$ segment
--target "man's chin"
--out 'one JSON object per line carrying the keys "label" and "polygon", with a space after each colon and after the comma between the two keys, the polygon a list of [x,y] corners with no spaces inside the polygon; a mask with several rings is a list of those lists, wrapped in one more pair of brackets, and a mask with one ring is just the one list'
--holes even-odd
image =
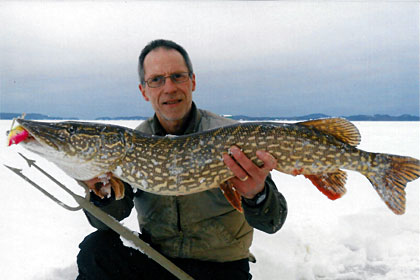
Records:
{"label": "man's chin", "polygon": [[[164,119],[168,121],[180,121],[186,118],[189,112],[189,110],[185,110],[185,107],[179,106],[167,106],[167,107],[163,109],[166,109],[161,111],[162,114],[161,114]],[[178,104],[181,105],[181,103]]]}
{"label": "man's chin", "polygon": [[163,118],[167,121],[173,122],[182,121],[185,117],[185,115],[164,115]]}

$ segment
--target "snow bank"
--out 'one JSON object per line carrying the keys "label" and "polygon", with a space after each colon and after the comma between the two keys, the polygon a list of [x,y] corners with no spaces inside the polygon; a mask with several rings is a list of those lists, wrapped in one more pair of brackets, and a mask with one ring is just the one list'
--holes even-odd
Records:
{"label": "snow bank", "polygon": [[[304,280],[321,279],[345,279],[418,280],[420,276],[419,237],[419,195],[420,179],[407,185],[407,210],[404,216],[395,216],[380,199],[366,178],[356,172],[349,172],[349,178],[346,185],[348,192],[344,197],[336,201],[330,201],[302,176],[294,177],[273,171],[273,177],[279,189],[286,197],[289,207],[289,216],[283,228],[278,233],[271,235],[256,231],[251,251],[257,256],[257,264],[251,264],[251,271],[255,279],[300,279]],[[93,231],[82,212],[68,212],[46,198],[39,192],[5,168],[3,164],[23,168],[25,173],[69,204],[74,204],[73,200],[60,192],[54,185],[33,169],[28,168],[16,152],[21,151],[78,193],[83,194],[81,188],[53,165],[17,146],[8,149],[5,142],[0,147],[0,174],[3,179],[0,186],[2,193],[0,200],[1,209],[0,214],[0,275],[2,279],[45,279],[64,280],[75,279],[77,272],[75,262],[79,244],[86,235]],[[418,122],[360,122],[356,124],[362,133],[362,149],[374,152],[384,152],[420,158],[419,143],[420,127]],[[123,223],[134,230],[138,230],[136,222],[135,210]],[[10,129],[11,121],[0,121],[0,134],[5,136],[5,131]],[[134,127],[138,122],[122,122],[118,124]]]}

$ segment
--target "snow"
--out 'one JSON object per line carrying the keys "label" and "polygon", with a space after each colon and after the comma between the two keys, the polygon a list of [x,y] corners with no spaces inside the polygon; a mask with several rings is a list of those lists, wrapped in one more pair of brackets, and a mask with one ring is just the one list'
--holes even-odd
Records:
{"label": "snow", "polygon": [[[419,216],[419,195],[420,179],[407,185],[407,213],[399,217],[393,214],[380,199],[366,178],[357,172],[348,172],[347,193],[344,197],[335,201],[330,201],[302,176],[295,177],[273,171],[273,179],[287,200],[289,208],[289,215],[283,228],[272,236],[256,230],[251,250],[257,259],[257,264],[251,264],[251,272],[255,279],[299,279],[306,280],[319,279],[329,279],[418,280],[420,276],[419,244],[420,239]],[[0,275],[2,279],[47,279],[62,280],[75,279],[77,274],[76,258],[79,244],[85,236],[94,230],[88,223],[82,211],[70,212],[62,208],[3,166],[5,164],[23,169],[23,173],[51,192],[66,204],[75,205],[75,201],[33,168],[29,168],[26,163],[16,152],[22,152],[78,194],[84,195],[83,189],[54,165],[18,146],[7,147],[7,136],[0,146],[0,174],[3,179],[0,185],[2,192],[0,199]],[[418,122],[355,122],[362,135],[361,149],[373,152],[383,152],[420,158],[420,126]],[[135,209],[123,224],[133,230],[138,230]],[[10,129],[11,121],[0,120],[0,132],[3,136]],[[114,123],[134,128],[139,122],[126,121]]]}
{"label": "snow", "polygon": [[118,165],[114,171],[115,175],[117,176],[121,176],[123,172],[121,167],[119,166]]}

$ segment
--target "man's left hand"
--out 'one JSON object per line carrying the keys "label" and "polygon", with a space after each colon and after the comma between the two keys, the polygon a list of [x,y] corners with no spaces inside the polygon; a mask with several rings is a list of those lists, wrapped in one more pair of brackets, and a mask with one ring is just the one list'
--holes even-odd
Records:
{"label": "man's left hand", "polygon": [[229,180],[235,187],[237,192],[242,196],[248,199],[254,198],[256,194],[260,193],[264,188],[266,178],[272,169],[277,165],[277,161],[270,153],[260,150],[256,152],[257,157],[264,163],[260,168],[252,162],[238,147],[232,146],[230,149],[232,157],[224,153],[223,158],[224,162],[236,177]]}

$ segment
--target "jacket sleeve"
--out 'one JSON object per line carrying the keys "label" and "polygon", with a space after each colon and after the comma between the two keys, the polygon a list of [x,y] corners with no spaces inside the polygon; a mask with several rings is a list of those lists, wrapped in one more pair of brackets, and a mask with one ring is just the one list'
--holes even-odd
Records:
{"label": "jacket sleeve", "polygon": [[246,203],[243,198],[242,203],[245,217],[250,226],[251,226],[267,233],[274,233],[278,231],[283,225],[285,221],[287,214],[287,204],[285,199],[283,195],[278,191],[276,186],[274,182],[271,178],[271,176],[268,176],[265,183],[266,198],[262,203],[256,206],[252,206]]}
{"label": "jacket sleeve", "polygon": [[[102,199],[96,195],[92,191],[90,194],[90,202],[117,220],[120,221],[129,216],[134,205],[133,200],[133,194],[132,187],[123,181],[125,189],[125,193],[124,198],[119,200],[115,200],[115,196],[113,190],[111,196],[112,197]],[[99,220],[93,216],[85,210],[84,211],[90,224],[95,228],[105,230],[109,228]],[[83,185],[83,182],[77,181]]]}

